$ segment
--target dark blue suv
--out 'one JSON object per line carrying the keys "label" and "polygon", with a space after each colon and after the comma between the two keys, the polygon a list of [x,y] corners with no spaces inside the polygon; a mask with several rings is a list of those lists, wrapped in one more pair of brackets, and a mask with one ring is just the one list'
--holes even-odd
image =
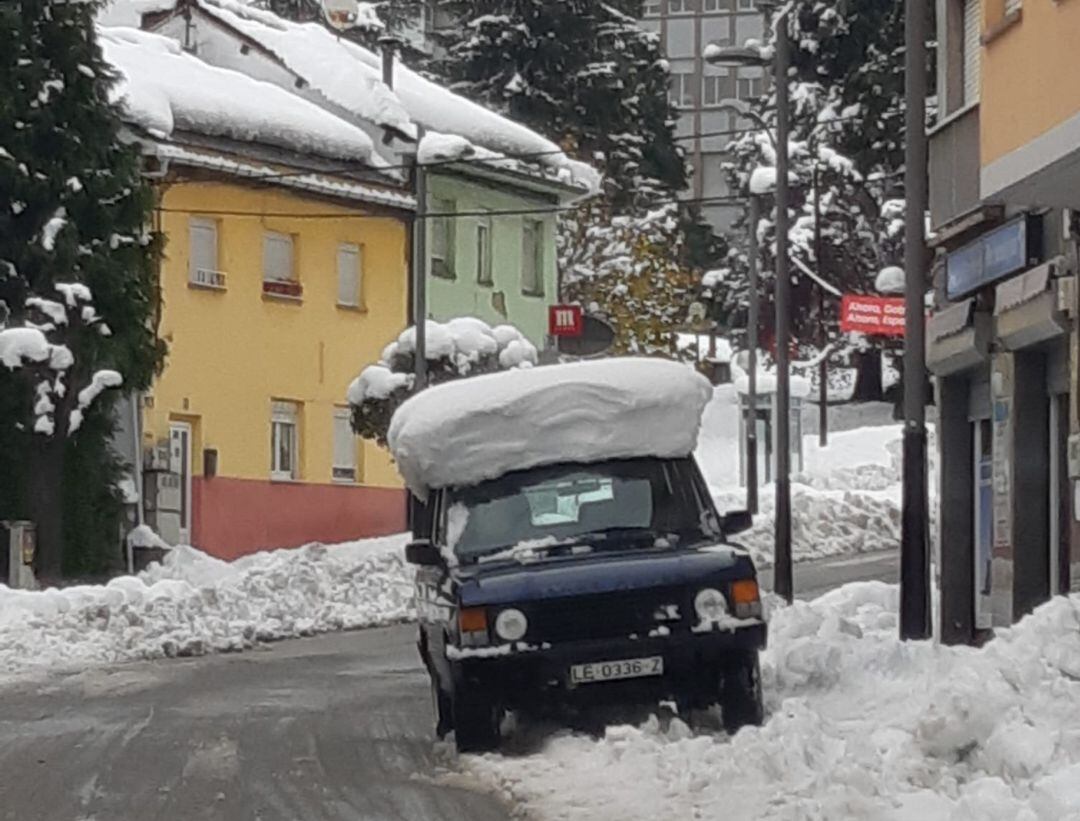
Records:
{"label": "dark blue suv", "polygon": [[764,719],[758,656],[767,636],[754,565],[746,552],[725,541],[751,524],[746,512],[719,516],[695,461],[687,458],[648,457],[548,465],[522,470],[468,486],[433,489],[416,513],[407,559],[417,566],[416,593],[420,623],[419,650],[431,677],[440,738],[453,730],[459,751],[477,751],[496,748],[505,711],[537,712],[554,707],[671,700],[683,710],[719,705],[728,732]]}

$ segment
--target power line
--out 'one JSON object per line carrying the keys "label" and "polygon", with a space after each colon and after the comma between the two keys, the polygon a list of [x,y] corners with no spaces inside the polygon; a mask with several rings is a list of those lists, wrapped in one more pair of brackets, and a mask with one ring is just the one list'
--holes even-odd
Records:
{"label": "power line", "polygon": [[[510,161],[523,161],[567,154],[562,148],[544,151],[500,154],[489,157],[469,157],[440,159],[421,164],[428,169],[453,165],[475,165],[480,167],[497,168],[499,162]],[[317,174],[339,174],[351,171],[384,172],[396,170],[410,170],[414,163],[405,163],[375,167],[361,162],[355,162],[320,170],[314,169],[251,175],[244,178],[250,181],[275,180]],[[744,135],[759,132],[763,130],[760,126],[753,126],[672,136],[673,141],[679,142],[709,139],[719,137]],[[864,115],[839,116],[820,124],[826,126],[839,122],[867,119]],[[878,117],[898,116],[904,112],[888,110],[880,113]]]}
{"label": "power line", "polygon": [[[274,218],[307,220],[312,219],[363,220],[370,219],[385,220],[387,216],[374,214],[272,212],[198,209],[190,208],[158,207],[157,211],[161,213],[195,214],[209,217]],[[475,218],[557,214],[579,210],[587,204],[534,208],[445,212],[430,212],[425,215],[425,219]],[[697,204],[735,205],[745,202],[745,197],[730,195],[720,196],[659,200],[642,203],[647,207],[653,208],[664,205]]]}

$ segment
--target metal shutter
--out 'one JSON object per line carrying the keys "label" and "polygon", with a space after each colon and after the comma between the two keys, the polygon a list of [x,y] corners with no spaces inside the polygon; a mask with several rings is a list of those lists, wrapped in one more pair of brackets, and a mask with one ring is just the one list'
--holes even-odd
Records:
{"label": "metal shutter", "polygon": [[963,45],[963,102],[966,107],[979,99],[980,86],[981,36],[982,13],[981,0],[964,0],[963,13],[964,40]]}

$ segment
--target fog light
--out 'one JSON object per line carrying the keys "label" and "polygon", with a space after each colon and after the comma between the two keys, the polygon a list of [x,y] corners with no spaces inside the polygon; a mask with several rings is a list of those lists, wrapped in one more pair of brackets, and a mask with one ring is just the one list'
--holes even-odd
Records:
{"label": "fog light", "polygon": [[499,638],[505,641],[517,641],[522,639],[527,632],[528,624],[525,614],[515,608],[508,608],[500,612],[496,618],[494,626],[495,632]]}
{"label": "fog light", "polygon": [[694,608],[702,624],[713,624],[723,619],[728,613],[727,603],[723,594],[718,589],[706,588],[698,592],[694,600]]}

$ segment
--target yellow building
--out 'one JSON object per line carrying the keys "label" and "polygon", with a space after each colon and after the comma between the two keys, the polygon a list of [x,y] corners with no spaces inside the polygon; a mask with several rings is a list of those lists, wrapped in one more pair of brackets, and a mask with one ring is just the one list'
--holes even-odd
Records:
{"label": "yellow building", "polygon": [[1055,0],[937,0],[939,121],[930,132],[930,184],[937,304],[928,326],[928,361],[936,379],[939,412],[942,635],[946,641],[974,641],[986,630],[1012,623],[1052,595],[1075,589],[1080,581],[1080,545],[1075,494],[1080,465],[1072,457],[1080,430],[1076,396],[1077,238],[1080,203],[1080,86],[1073,80],[1080,72],[1080,4]]}
{"label": "yellow building", "polygon": [[228,109],[192,94],[169,100],[173,130],[163,135],[156,121],[159,99],[141,100],[142,86],[131,88],[122,105],[130,139],[140,145],[158,193],[157,227],[167,239],[160,271],[161,312],[158,331],[170,348],[164,370],[141,403],[146,517],[167,541],[191,544],[226,559],[259,549],[385,534],[404,530],[405,496],[387,452],[352,435],[346,401],[347,385],[407,323],[408,241],[414,202],[394,170],[374,171],[372,140],[363,131],[282,90],[223,69],[209,67],[157,36],[126,31],[103,37],[107,58],[125,72],[151,64],[145,83],[165,73],[187,72],[190,87],[229,93]]}

